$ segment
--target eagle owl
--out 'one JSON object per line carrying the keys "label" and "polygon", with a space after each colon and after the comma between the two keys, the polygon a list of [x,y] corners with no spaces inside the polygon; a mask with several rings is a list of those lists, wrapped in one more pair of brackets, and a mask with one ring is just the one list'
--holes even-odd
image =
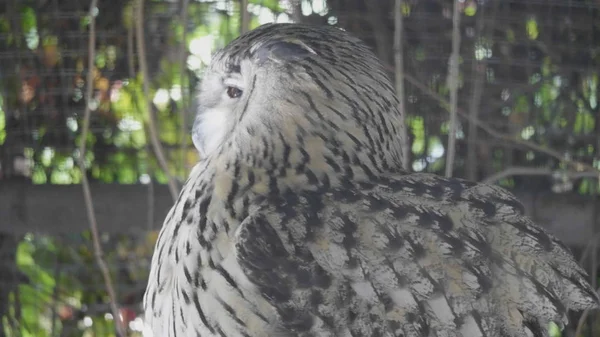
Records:
{"label": "eagle owl", "polygon": [[522,205],[509,193],[501,188],[458,179],[403,172],[400,133],[402,126],[394,89],[378,59],[363,43],[338,28],[294,24],[266,24],[240,37],[215,54],[202,80],[192,138],[201,156],[165,221],[157,241],[144,300],[145,319],[155,337],[244,337],[289,336],[315,337],[402,336],[409,337],[546,336],[548,323],[565,324],[567,311],[597,307],[598,297],[567,248],[524,215]]}

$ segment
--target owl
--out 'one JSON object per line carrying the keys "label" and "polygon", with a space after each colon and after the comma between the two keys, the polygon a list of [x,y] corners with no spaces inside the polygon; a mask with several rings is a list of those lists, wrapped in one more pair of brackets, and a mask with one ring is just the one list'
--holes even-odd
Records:
{"label": "owl", "polygon": [[402,124],[394,89],[380,62],[365,44],[338,28],[290,24],[266,24],[239,37],[217,53],[203,77],[198,96],[199,106],[193,129],[193,141],[201,156],[165,221],[157,241],[144,300],[145,322],[156,337],[247,337],[282,336],[317,337],[400,336],[409,337],[546,336],[550,321],[562,326],[567,322],[567,312],[598,307],[598,296],[586,281],[586,272],[577,264],[567,247],[524,215],[523,206],[509,192],[494,186],[430,174],[405,172],[402,168]]}

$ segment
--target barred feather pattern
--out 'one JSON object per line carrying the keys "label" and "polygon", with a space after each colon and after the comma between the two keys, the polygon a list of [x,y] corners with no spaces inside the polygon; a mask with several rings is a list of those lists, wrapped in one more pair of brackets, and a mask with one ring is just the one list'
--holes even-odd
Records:
{"label": "barred feather pattern", "polygon": [[[155,336],[249,337],[268,336],[353,336],[457,337],[462,336],[547,336],[548,323],[566,324],[567,311],[597,307],[599,299],[567,248],[524,215],[522,206],[510,193],[498,187],[433,175],[402,172],[398,131],[401,126],[392,87],[377,59],[360,41],[335,28],[271,23],[242,36],[215,55],[201,90],[197,125],[205,122],[202,115],[212,110],[226,113],[217,141],[197,133],[194,140],[203,156],[190,175],[178,199],[166,219],[157,242],[144,301],[147,321]],[[223,103],[213,91],[224,77],[241,75],[244,94],[238,101]]]}

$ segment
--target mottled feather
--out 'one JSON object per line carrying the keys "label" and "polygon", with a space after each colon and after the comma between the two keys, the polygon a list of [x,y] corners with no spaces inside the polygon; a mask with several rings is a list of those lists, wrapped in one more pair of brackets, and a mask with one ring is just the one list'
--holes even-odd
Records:
{"label": "mottled feather", "polygon": [[[203,79],[193,139],[202,157],[190,175],[173,209],[169,212],[157,242],[145,298],[146,321],[156,336],[249,337],[267,336],[336,337],[381,336],[449,337],[470,336],[547,336],[548,322],[566,323],[567,311],[588,309],[598,306],[598,297],[567,248],[524,215],[523,207],[510,193],[498,187],[428,174],[410,174],[401,170],[398,100],[384,70],[374,55],[359,40],[336,28],[272,23],[245,34],[217,53]],[[244,94],[226,97],[232,85]]]}

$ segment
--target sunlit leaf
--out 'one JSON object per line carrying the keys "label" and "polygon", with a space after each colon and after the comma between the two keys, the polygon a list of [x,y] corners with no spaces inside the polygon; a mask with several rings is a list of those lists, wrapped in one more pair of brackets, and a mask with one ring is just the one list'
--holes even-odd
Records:
{"label": "sunlit leaf", "polygon": [[414,135],[414,138],[412,146],[412,152],[417,155],[423,154],[425,147],[425,140],[424,119],[421,117],[415,117],[411,119],[410,124],[412,131]]}
{"label": "sunlit leaf", "polygon": [[537,38],[539,34],[537,21],[533,18],[529,18],[526,22],[526,29],[528,37],[533,40],[537,39]]}
{"label": "sunlit leaf", "polygon": [[19,267],[32,267],[35,263],[33,259],[32,255],[35,249],[32,243],[27,241],[21,241],[17,247],[16,262]]}
{"label": "sunlit leaf", "polygon": [[44,168],[38,165],[35,165],[32,174],[32,183],[35,184],[45,184],[47,181],[47,176],[45,171]]}
{"label": "sunlit leaf", "polygon": [[411,9],[410,4],[406,3],[407,2],[402,2],[401,5],[401,11],[403,16],[408,17],[410,15],[411,11]]}
{"label": "sunlit leaf", "polygon": [[477,6],[475,2],[473,1],[474,2],[469,2],[469,4],[465,7],[464,11],[465,15],[470,16],[474,16],[477,12]]}
{"label": "sunlit leaf", "polygon": [[31,7],[27,6],[23,6],[21,9],[21,16],[20,18],[21,26],[24,32],[27,32],[33,30],[37,30],[37,23],[36,14],[35,10]]}
{"label": "sunlit leaf", "polygon": [[557,326],[554,322],[551,322],[548,329],[550,337],[561,337],[562,335],[561,328]]}
{"label": "sunlit leaf", "polygon": [[589,133],[593,131],[596,123],[594,116],[588,112],[582,112],[577,114],[574,125],[573,131],[577,134],[585,134]]}

